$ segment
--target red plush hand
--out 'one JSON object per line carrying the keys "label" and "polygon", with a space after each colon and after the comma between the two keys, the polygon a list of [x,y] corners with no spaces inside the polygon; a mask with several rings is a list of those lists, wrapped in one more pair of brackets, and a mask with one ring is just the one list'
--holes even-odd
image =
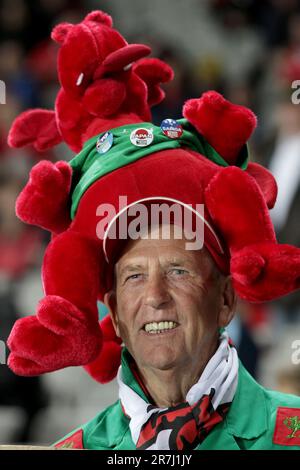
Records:
{"label": "red plush hand", "polygon": [[29,181],[19,196],[16,203],[16,213],[21,220],[32,225],[37,225],[50,231],[57,233],[66,229],[70,222],[68,206],[68,198],[70,189],[72,173],[71,167],[67,162],[61,161],[54,164],[48,161],[41,161],[31,169]]}
{"label": "red plush hand", "polygon": [[66,367],[87,364],[94,360],[100,352],[102,345],[102,334],[97,322],[88,322],[84,314],[70,302],[58,296],[48,295],[39,304],[36,316],[31,316],[20,319],[16,322],[8,339],[8,345],[11,351],[8,361],[8,365],[16,374],[30,376],[53,371]]}

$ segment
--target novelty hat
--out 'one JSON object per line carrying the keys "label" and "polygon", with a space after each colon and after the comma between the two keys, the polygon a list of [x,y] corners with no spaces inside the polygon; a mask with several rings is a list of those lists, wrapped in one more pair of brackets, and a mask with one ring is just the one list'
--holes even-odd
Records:
{"label": "novelty hat", "polygon": [[[151,122],[151,107],[165,98],[161,85],[173,79],[172,69],[160,59],[146,58],[151,48],[140,44],[129,44],[112,26],[112,18],[101,11],[93,11],[78,24],[61,23],[53,29],[52,38],[59,43],[58,72],[61,87],[56,98],[54,110],[37,109],[25,111],[13,122],[8,139],[10,146],[33,145],[39,152],[63,141],[78,154],[69,162],[63,161],[53,162],[42,160],[31,171],[29,180],[16,202],[16,213],[22,221],[45,228],[53,234],[46,251],[41,272],[45,296],[38,304],[36,314],[17,320],[7,341],[10,348],[9,365],[18,375],[35,375],[75,365],[85,365],[90,374],[99,381],[105,382],[115,377],[120,361],[121,346],[108,316],[99,323],[97,305],[109,287],[107,274],[114,262],[112,254],[118,242],[110,243],[110,230],[115,222],[132,207],[141,202],[177,202],[200,216],[204,229],[204,243],[221,271],[231,274],[236,292],[243,299],[255,302],[272,300],[300,288],[300,248],[277,243],[269,212],[275,203],[277,191],[276,183],[270,172],[258,164],[250,162],[246,143],[256,125],[256,117],[248,108],[230,103],[216,91],[208,91],[199,98],[188,100],[183,107],[183,119],[175,120],[168,115],[159,126]],[[197,211],[197,205],[203,206],[203,212]]]}

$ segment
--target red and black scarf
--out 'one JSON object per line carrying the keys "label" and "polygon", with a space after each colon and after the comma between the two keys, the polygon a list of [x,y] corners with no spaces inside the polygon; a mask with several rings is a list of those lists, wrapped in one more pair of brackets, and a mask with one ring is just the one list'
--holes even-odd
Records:
{"label": "red and black scarf", "polygon": [[209,361],[198,382],[188,391],[185,402],[175,406],[161,409],[154,405],[150,396],[142,382],[135,363],[131,362],[130,368],[136,380],[147,398],[147,402],[122,380],[122,369],[121,366],[118,373],[119,391],[123,412],[130,418],[130,428],[132,437],[137,449],[142,450],[193,450],[202,442],[215,426],[223,420],[233,399],[237,385],[238,373],[238,360],[236,350],[228,341],[228,336],[225,331],[220,338],[220,345],[214,356]]}

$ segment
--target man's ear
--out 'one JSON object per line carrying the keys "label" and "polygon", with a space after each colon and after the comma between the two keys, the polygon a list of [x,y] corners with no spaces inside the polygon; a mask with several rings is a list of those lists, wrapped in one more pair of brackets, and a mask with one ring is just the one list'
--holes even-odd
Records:
{"label": "man's ear", "polygon": [[117,310],[116,299],[116,295],[114,290],[111,290],[104,295],[104,303],[108,310],[110,316],[117,336],[120,337],[119,325],[118,321]]}
{"label": "man's ear", "polygon": [[222,302],[221,308],[219,313],[218,324],[219,327],[226,327],[230,322],[234,316],[237,302],[237,297],[234,288],[233,288],[231,276],[227,276],[222,283],[222,290],[221,294]]}

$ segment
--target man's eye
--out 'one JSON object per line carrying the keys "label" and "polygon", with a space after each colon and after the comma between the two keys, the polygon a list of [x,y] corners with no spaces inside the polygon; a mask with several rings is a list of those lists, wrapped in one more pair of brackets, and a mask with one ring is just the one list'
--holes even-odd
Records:
{"label": "man's eye", "polygon": [[141,275],[142,274],[137,273],[139,274],[135,274],[128,276],[125,280],[125,281],[138,279]]}
{"label": "man's eye", "polygon": [[170,270],[170,273],[175,275],[177,276],[181,276],[188,273],[187,272],[187,271],[183,269],[177,268]]}

